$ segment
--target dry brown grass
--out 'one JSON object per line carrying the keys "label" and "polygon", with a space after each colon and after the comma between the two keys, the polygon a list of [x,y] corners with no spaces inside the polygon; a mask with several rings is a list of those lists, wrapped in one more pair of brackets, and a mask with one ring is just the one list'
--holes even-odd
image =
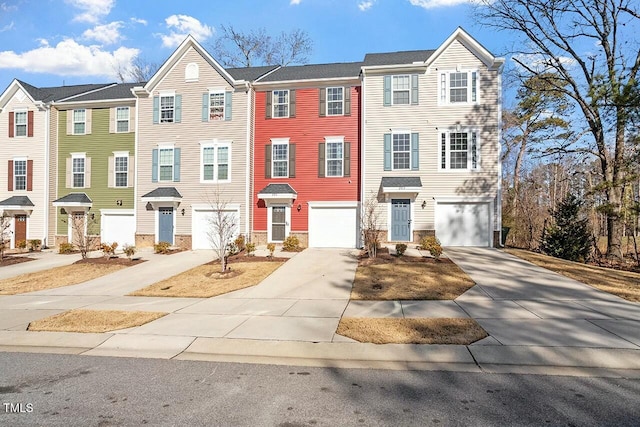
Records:
{"label": "dry brown grass", "polygon": [[278,268],[284,262],[239,262],[230,264],[231,274],[219,274],[219,264],[205,264],[197,267],[134,292],[129,295],[137,296],[172,297],[183,297],[206,298],[224,294],[256,285]]}
{"label": "dry brown grass", "polygon": [[447,260],[429,263],[423,262],[413,262],[400,257],[393,260],[365,265],[362,261],[357,269],[351,297],[352,300],[453,300],[473,286],[474,282],[458,267],[453,263]]}
{"label": "dry brown grass", "polygon": [[640,302],[640,273],[605,268],[569,261],[529,251],[517,249],[507,249],[504,251],[544,268],[589,285],[606,292],[613,294],[630,301],[636,302]]}
{"label": "dry brown grass", "polygon": [[0,295],[11,295],[61,287],[78,284],[108,274],[127,267],[123,265],[111,264],[75,264],[53,268],[48,270],[20,275],[15,277],[0,280]]}
{"label": "dry brown grass", "polygon": [[388,344],[450,344],[467,345],[479,340],[488,336],[486,332],[474,319],[461,318],[342,318],[337,329],[337,333],[363,343]]}
{"label": "dry brown grass", "polygon": [[68,311],[52,316],[32,322],[28,326],[28,331],[45,331],[68,332],[95,333],[101,333],[143,325],[166,315],[167,313],[158,312],[126,311],[84,310],[82,309]]}

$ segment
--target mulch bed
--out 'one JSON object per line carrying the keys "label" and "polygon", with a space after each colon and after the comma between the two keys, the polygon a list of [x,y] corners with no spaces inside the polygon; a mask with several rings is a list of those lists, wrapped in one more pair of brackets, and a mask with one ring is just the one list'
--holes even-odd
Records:
{"label": "mulch bed", "polygon": [[[252,256],[247,256],[244,251],[232,256],[227,257],[227,263],[230,264],[242,262],[285,262],[289,260],[289,258],[283,257],[274,257]],[[214,260],[205,264],[210,265],[219,264],[219,260]]]}
{"label": "mulch bed", "polygon": [[452,264],[453,262],[447,258],[441,258],[437,260],[432,257],[417,257],[404,255],[404,256],[391,255],[388,248],[380,248],[377,252],[377,258],[369,258],[368,254],[364,250],[358,255],[359,265],[363,266],[393,263],[399,264],[402,263],[423,263],[432,264],[436,263],[441,264]]}
{"label": "mulch bed", "polygon": [[34,260],[34,258],[32,258],[21,256],[9,255],[5,255],[2,261],[0,261],[0,267],[5,266],[17,264]]}
{"label": "mulch bed", "polygon": [[139,264],[146,261],[145,259],[135,258],[131,260],[127,258],[113,257],[108,258],[106,257],[100,257],[98,258],[89,258],[78,260],[73,264],[101,264],[116,265],[131,266]]}

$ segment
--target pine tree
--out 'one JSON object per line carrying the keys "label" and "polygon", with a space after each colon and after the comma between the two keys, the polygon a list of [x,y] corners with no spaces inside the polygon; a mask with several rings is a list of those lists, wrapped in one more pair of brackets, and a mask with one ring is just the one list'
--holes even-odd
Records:
{"label": "pine tree", "polygon": [[541,245],[542,251],[548,255],[573,261],[585,261],[591,250],[591,235],[588,229],[588,219],[580,216],[580,211],[583,204],[575,195],[569,194],[558,206],[555,210],[551,211],[553,221],[552,225],[547,228],[543,234]]}

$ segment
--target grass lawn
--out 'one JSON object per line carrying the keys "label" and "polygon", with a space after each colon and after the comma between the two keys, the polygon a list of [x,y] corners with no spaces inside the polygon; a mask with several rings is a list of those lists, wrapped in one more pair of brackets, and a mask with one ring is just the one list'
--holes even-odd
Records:
{"label": "grass lawn", "polygon": [[106,263],[102,264],[81,263],[79,264],[73,264],[54,268],[38,272],[30,273],[6,279],[0,280],[0,295],[11,295],[42,290],[55,288],[78,284],[116,271],[126,267],[125,265],[117,264],[110,264]]}
{"label": "grass lawn", "polygon": [[488,336],[485,330],[472,319],[458,318],[342,318],[337,329],[337,333],[360,342],[380,344],[448,344],[468,345]]}
{"label": "grass lawn", "polygon": [[454,299],[472,287],[474,283],[459,267],[449,260],[445,259],[435,261],[425,258],[395,257],[381,258],[372,260],[366,259],[361,260],[357,269],[351,297],[352,300],[450,300]]}
{"label": "grass lawn", "polygon": [[539,266],[584,283],[606,292],[616,295],[630,301],[636,302],[640,302],[640,273],[604,268],[565,260],[529,251],[517,249],[505,249],[506,252],[521,258]]}
{"label": "grass lawn", "polygon": [[167,313],[158,312],[124,311],[83,310],[79,309],[64,312],[59,314],[35,321],[30,323],[27,329],[31,331],[79,332],[84,333],[99,333],[139,326],[157,319],[166,315]]}
{"label": "grass lawn", "polygon": [[229,263],[231,269],[229,273],[221,274],[219,263],[207,263],[129,294],[135,296],[174,297],[183,297],[206,298],[224,294],[237,290],[257,285],[265,278],[282,265],[283,261],[255,262],[242,262]]}

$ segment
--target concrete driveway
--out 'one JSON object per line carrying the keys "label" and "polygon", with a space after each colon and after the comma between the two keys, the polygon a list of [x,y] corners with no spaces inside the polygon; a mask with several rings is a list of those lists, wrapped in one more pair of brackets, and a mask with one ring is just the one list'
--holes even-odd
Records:
{"label": "concrete driveway", "polygon": [[471,317],[478,321],[492,337],[478,343],[488,345],[592,347],[602,347],[624,349],[640,349],[640,304],[627,301],[547,270],[499,250],[488,248],[446,248],[445,253],[478,284],[457,299],[456,303]]}

